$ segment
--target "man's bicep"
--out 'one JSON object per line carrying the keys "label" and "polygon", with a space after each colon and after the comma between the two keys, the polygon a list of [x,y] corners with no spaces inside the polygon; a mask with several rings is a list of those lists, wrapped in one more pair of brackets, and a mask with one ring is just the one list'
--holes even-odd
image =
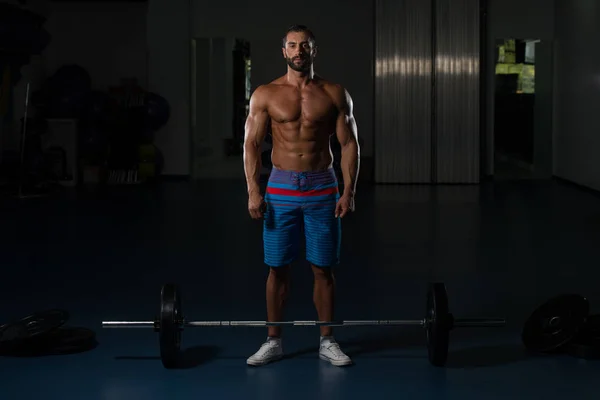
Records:
{"label": "man's bicep", "polygon": [[265,96],[263,89],[259,86],[255,91],[251,97],[249,111],[245,126],[245,142],[252,142],[257,146],[261,144],[267,133],[269,118]]}
{"label": "man's bicep", "polygon": [[339,141],[342,146],[354,140],[357,140],[357,127],[353,112],[353,102],[348,92],[342,88],[339,94],[338,109],[338,115],[336,127],[336,135]]}

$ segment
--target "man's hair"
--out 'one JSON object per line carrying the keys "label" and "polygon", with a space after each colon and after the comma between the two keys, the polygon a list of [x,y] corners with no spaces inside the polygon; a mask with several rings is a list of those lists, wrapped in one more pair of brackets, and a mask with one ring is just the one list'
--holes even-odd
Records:
{"label": "man's hair", "polygon": [[316,39],[313,33],[307,26],[303,25],[292,25],[292,26],[288,28],[284,36],[283,35],[282,45],[285,49],[287,41],[287,35],[291,32],[305,32],[309,37],[309,41],[312,45],[314,48],[316,45]]}

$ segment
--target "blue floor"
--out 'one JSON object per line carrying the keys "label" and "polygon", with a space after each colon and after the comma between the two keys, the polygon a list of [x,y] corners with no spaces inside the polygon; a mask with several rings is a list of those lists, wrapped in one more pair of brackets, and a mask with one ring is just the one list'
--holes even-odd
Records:
{"label": "blue floor", "polygon": [[[158,336],[150,330],[101,329],[101,320],[152,320],[158,313],[160,286],[167,281],[181,284],[186,318],[194,320],[265,319],[264,286],[267,270],[262,263],[261,224],[247,217],[245,188],[242,182],[214,181],[200,183],[171,182],[155,187],[120,188],[111,192],[71,194],[19,201],[3,199],[1,205],[2,278],[0,282],[0,321],[56,306],[71,311],[70,325],[95,329],[99,346],[91,351],[75,355],[34,358],[0,358],[0,398],[5,399],[306,399],[310,396],[326,399],[566,399],[597,399],[597,379],[600,363],[565,356],[535,357],[526,354],[519,339],[523,321],[538,304],[559,293],[572,292],[587,295],[596,314],[600,300],[597,244],[600,238],[600,196],[557,182],[515,182],[449,187],[362,186],[357,199],[357,212],[344,221],[343,262],[337,270],[337,316],[341,319],[419,319],[424,318],[426,283],[434,279],[447,283],[451,310],[458,317],[507,317],[508,326],[500,329],[465,329],[452,331],[448,366],[433,368],[427,360],[424,331],[420,328],[370,327],[336,328],[337,339],[356,364],[349,368],[332,367],[317,358],[318,330],[312,326],[284,330],[283,346],[289,358],[264,367],[247,367],[244,360],[257,349],[266,336],[264,328],[190,328],[183,333],[184,369],[166,371],[159,360]],[[301,261],[293,266],[292,289],[285,319],[317,319],[312,303],[311,269]]]}

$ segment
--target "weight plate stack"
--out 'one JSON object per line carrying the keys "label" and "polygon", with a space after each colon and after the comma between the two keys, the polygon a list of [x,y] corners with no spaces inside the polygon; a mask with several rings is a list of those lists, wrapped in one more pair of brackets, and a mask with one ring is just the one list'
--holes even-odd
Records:
{"label": "weight plate stack", "polygon": [[522,341],[525,347],[530,351],[534,353],[555,353],[563,350],[571,342],[576,338],[583,327],[589,314],[589,302],[585,297],[574,294],[565,294],[552,298],[537,308],[530,316],[527,320],[522,331]]}
{"label": "weight plate stack", "polygon": [[66,310],[58,309],[50,309],[43,311],[37,312],[15,321],[0,326],[0,350],[4,353],[9,353],[28,346],[31,342],[44,337],[64,325],[68,320],[70,316]]}

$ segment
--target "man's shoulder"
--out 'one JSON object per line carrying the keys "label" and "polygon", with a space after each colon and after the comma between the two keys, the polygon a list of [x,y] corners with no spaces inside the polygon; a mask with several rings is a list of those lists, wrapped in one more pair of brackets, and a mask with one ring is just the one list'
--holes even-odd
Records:
{"label": "man's shoulder", "polygon": [[320,83],[323,89],[327,92],[334,102],[340,106],[344,105],[348,102],[349,98],[349,94],[345,88],[342,84],[327,80],[323,79]]}
{"label": "man's shoulder", "polygon": [[281,78],[278,78],[268,83],[262,84],[256,87],[256,88],[253,93],[253,96],[270,96],[274,94],[274,92],[281,88],[282,84]]}
{"label": "man's shoulder", "polygon": [[324,78],[321,76],[315,75],[316,80],[318,84],[326,90],[329,91],[334,91],[338,92],[343,91],[345,90],[343,86],[340,84],[331,80]]}
{"label": "man's shoulder", "polygon": [[251,101],[255,106],[259,107],[264,108],[268,107],[269,100],[272,96],[272,90],[269,86],[269,84],[264,84],[256,87],[251,96]]}

